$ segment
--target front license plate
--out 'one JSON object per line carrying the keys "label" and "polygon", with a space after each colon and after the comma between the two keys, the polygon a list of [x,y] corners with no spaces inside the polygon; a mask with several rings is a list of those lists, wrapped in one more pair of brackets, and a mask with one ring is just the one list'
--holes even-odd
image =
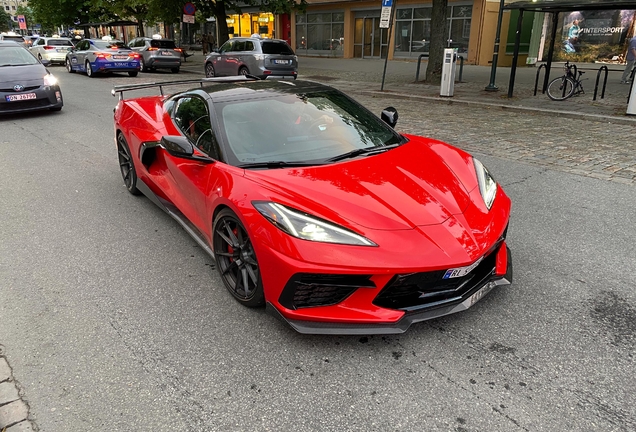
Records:
{"label": "front license plate", "polygon": [[27,93],[25,94],[6,95],[5,97],[7,102],[19,101],[24,100],[36,99],[37,98],[36,93]]}
{"label": "front license plate", "polygon": [[444,275],[442,279],[446,279],[462,277],[468,274],[479,265],[483,258],[483,257],[472,264],[468,266],[464,267],[448,269]]}
{"label": "front license plate", "polygon": [[478,302],[496,286],[495,282],[489,282],[479,290],[473,294],[470,298],[470,306],[472,306]]}
{"label": "front license plate", "polygon": [[274,64],[289,64],[290,61],[288,60],[273,60]]}

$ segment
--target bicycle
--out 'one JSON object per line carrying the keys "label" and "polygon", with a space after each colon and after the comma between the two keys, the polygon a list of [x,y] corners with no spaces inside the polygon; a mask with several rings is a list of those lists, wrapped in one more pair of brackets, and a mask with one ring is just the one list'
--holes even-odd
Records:
{"label": "bicycle", "polygon": [[585,93],[582,84],[581,76],[586,72],[578,71],[575,65],[571,65],[567,61],[564,66],[564,75],[554,79],[549,83],[547,89],[548,97],[552,100],[561,101],[578,94]]}

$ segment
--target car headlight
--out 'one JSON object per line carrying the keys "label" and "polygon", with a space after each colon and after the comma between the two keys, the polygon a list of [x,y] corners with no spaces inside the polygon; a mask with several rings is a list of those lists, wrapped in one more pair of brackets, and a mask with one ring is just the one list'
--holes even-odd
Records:
{"label": "car headlight", "polygon": [[57,84],[57,78],[55,78],[52,74],[48,74],[44,76],[44,85],[47,86],[52,86]]}
{"label": "car headlight", "polygon": [[299,211],[277,203],[271,202],[253,202],[254,207],[269,221],[277,227],[288,234],[300,239],[319,242],[353,245],[366,246],[377,246],[374,242],[349,230],[321,219],[306,214]]}
{"label": "car headlight", "polygon": [[476,172],[479,187],[481,195],[487,208],[490,210],[494,201],[497,191],[497,183],[486,168],[480,161],[475,158],[473,158],[474,165]]}

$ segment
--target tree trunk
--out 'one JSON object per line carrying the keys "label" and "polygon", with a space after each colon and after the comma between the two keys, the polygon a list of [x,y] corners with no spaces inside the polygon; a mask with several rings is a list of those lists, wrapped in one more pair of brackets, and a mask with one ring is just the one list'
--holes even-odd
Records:
{"label": "tree trunk", "polygon": [[215,13],[216,21],[218,28],[218,37],[217,46],[221,47],[229,38],[228,28],[226,18],[227,18],[225,4],[224,0],[217,0],[216,2]]}
{"label": "tree trunk", "polygon": [[447,46],[448,33],[447,10],[448,0],[433,0],[432,14],[431,19],[431,39],[429,49],[429,57],[426,72],[426,82],[433,84],[440,84],[441,80],[443,59],[443,51]]}

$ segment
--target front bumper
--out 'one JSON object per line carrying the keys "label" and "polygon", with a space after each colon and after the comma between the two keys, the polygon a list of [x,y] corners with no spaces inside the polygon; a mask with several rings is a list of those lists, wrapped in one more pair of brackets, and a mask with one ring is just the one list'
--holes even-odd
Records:
{"label": "front bumper", "polygon": [[285,317],[272,303],[267,302],[267,311],[300,333],[307,334],[359,335],[384,334],[398,334],[406,332],[412,324],[467,310],[480,300],[487,294],[496,287],[510,286],[513,279],[513,269],[510,250],[504,243],[505,251],[505,264],[499,258],[496,267],[504,265],[506,270],[504,275],[496,275],[496,270],[486,279],[456,300],[434,307],[429,307],[415,310],[404,313],[402,317],[395,322],[351,323],[300,320]]}
{"label": "front bumper", "polygon": [[34,99],[30,99],[8,102],[6,96],[14,95],[17,93],[0,92],[0,114],[17,113],[41,110],[60,108],[63,106],[63,98],[60,88],[57,86],[42,86],[37,89],[27,90],[21,93],[35,93],[36,97]]}

